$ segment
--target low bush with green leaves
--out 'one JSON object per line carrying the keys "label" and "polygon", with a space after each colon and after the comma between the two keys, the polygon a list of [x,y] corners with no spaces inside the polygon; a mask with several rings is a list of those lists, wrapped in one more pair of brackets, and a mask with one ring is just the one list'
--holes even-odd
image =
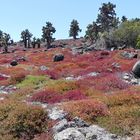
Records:
{"label": "low bush with green leaves", "polygon": [[32,87],[37,88],[44,83],[46,83],[44,82],[48,79],[44,76],[37,76],[29,75],[25,78],[26,79],[21,82],[22,83],[17,84],[17,87],[22,88],[28,87],[28,86]]}
{"label": "low bush with green leaves", "polygon": [[27,105],[24,103],[20,103],[16,101],[6,100],[7,101],[0,102],[0,126],[1,124],[0,131],[0,137],[4,136],[5,137],[10,137],[16,139],[22,138],[27,139],[32,139],[37,134],[39,134],[46,131],[47,129],[47,114],[42,108],[35,106]]}

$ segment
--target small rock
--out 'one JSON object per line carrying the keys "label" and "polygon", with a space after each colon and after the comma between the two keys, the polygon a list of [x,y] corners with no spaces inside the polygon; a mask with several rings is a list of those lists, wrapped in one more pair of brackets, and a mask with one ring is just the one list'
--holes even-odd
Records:
{"label": "small rock", "polygon": [[27,48],[24,48],[23,51],[27,51]]}
{"label": "small rock", "polygon": [[20,57],[15,60],[19,61],[22,61],[23,62],[28,60],[23,56],[24,57]]}
{"label": "small rock", "polygon": [[120,54],[125,58],[130,59],[139,57],[138,56],[138,54],[134,52],[129,52],[125,51]]}
{"label": "small rock", "polygon": [[54,62],[63,61],[64,59],[64,55],[62,54],[56,54],[53,59]]}
{"label": "small rock", "polygon": [[54,126],[53,127],[53,131],[56,133],[60,132],[67,128],[68,128],[68,123],[66,119],[64,119],[60,121]]}
{"label": "small rock", "polygon": [[4,97],[0,97],[0,101],[4,100]]}
{"label": "small rock", "polygon": [[62,120],[67,114],[67,113],[57,107],[53,107],[53,108],[48,110],[48,115],[50,119],[55,120]]}
{"label": "small rock", "polygon": [[49,68],[43,65],[41,67],[40,65],[40,70],[43,71],[49,70],[47,69]]}
{"label": "small rock", "polygon": [[66,77],[65,80],[75,80],[75,78],[71,76],[72,77]]}
{"label": "small rock", "polygon": [[71,121],[75,122],[76,126],[79,127],[89,127],[89,124],[88,124],[84,121],[81,119],[77,117],[76,117]]}
{"label": "small rock", "polygon": [[114,62],[113,64],[112,62],[112,67],[115,68],[119,69],[121,66],[120,67],[119,63]]}
{"label": "small rock", "polygon": [[16,60],[13,60],[10,64],[11,66],[15,66],[19,64],[18,63]]}
{"label": "small rock", "polygon": [[99,75],[99,73],[97,72],[92,72],[86,75],[88,76],[92,76],[93,77]]}

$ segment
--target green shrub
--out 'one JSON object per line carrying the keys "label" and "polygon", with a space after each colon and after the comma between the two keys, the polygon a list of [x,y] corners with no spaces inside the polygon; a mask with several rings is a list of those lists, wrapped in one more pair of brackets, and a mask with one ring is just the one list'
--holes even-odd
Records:
{"label": "green shrub", "polygon": [[5,136],[7,136],[17,138],[21,138],[30,139],[34,138],[35,135],[44,132],[47,128],[47,122],[46,117],[47,119],[47,113],[43,111],[43,109],[39,107],[28,105],[14,101],[8,101],[10,100],[0,103],[0,126],[1,124],[0,131],[0,137]]}
{"label": "green shrub", "polygon": [[37,88],[46,81],[46,77],[44,76],[36,76],[28,75],[25,79],[25,80],[18,84],[17,83],[17,87],[22,88],[28,87],[28,86],[32,87]]}
{"label": "green shrub", "polygon": [[108,32],[110,33],[105,35],[106,37],[106,39],[108,46],[112,47],[113,46],[119,46],[126,45],[128,47],[133,47],[135,48],[138,42],[137,41],[138,37],[140,34],[140,21],[139,21],[132,20],[128,21],[121,23],[119,27],[117,27],[119,28],[112,31]]}

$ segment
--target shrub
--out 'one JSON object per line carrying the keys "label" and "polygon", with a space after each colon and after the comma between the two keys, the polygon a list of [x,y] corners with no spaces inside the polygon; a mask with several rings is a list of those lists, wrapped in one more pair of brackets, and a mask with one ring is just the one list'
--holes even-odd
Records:
{"label": "shrub", "polygon": [[140,105],[140,94],[128,93],[124,93],[120,94],[116,94],[108,97],[107,103],[109,107],[119,106],[126,105]]}
{"label": "shrub", "polygon": [[63,93],[68,91],[77,89],[78,87],[78,83],[77,85],[75,81],[68,81],[61,79],[59,80],[54,80],[56,81],[52,80],[47,83],[47,89],[51,89],[55,91],[63,94]]}
{"label": "shrub", "polygon": [[35,88],[40,87],[38,86],[46,81],[46,77],[44,76],[37,76],[29,75],[25,78],[26,79],[22,81],[22,82],[17,85],[17,87],[21,88],[28,87],[30,84],[30,87],[34,87]]}
{"label": "shrub", "polygon": [[140,21],[130,20],[131,21],[124,22],[120,24],[119,28],[113,31],[108,34],[106,40],[108,44],[108,46],[112,47],[113,46],[121,46],[125,44],[128,47],[133,47],[135,48],[137,44],[137,39],[140,34]]}
{"label": "shrub", "polygon": [[56,103],[61,102],[62,98],[63,99],[62,95],[52,90],[45,90],[47,91],[42,91],[37,93],[32,96],[30,100],[33,101],[37,102],[50,103]]}
{"label": "shrub", "polygon": [[40,102],[47,103],[51,103],[49,104],[62,102],[66,101],[77,100],[85,99],[86,97],[85,95],[78,90],[75,90],[69,91],[63,94],[61,94],[52,90],[44,90],[46,91],[42,91],[35,94],[31,97],[30,101]]}
{"label": "shrub", "polygon": [[85,95],[79,90],[70,90],[72,91],[68,91],[66,94],[65,92],[64,99],[69,101],[74,100],[79,100],[86,99],[86,95]]}
{"label": "shrub", "polygon": [[47,70],[43,72],[40,72],[44,75],[48,75],[50,78],[51,79],[55,80],[59,78],[60,77],[58,73],[54,70]]}
{"label": "shrub", "polygon": [[23,103],[20,103],[15,101],[11,101],[7,100],[8,101],[2,101],[4,102],[0,103],[0,124],[1,126],[0,131],[0,135],[10,135],[14,137],[15,139],[18,138],[32,139],[34,136],[35,135],[43,132],[46,128],[47,122],[46,117],[47,119],[47,113],[45,112],[39,107],[27,105]]}
{"label": "shrub", "polygon": [[112,107],[110,110],[110,115],[106,117],[101,117],[97,118],[98,124],[99,124],[103,127],[105,127],[110,131],[113,133],[115,133],[121,135],[132,135],[136,133],[134,132],[139,132],[140,130],[139,121],[140,123],[140,107],[136,105],[122,105],[124,106],[120,106]]}
{"label": "shrub", "polygon": [[114,75],[109,75],[103,78],[97,79],[95,82],[95,87],[97,90],[101,90],[107,92],[108,91],[121,90],[125,89],[129,87],[129,84],[126,83],[116,76]]}
{"label": "shrub", "polygon": [[10,78],[10,84],[14,84],[19,83],[24,80],[25,76],[26,78],[27,73],[25,72],[23,73],[22,71],[21,73],[17,72],[17,73],[12,75]]}
{"label": "shrub", "polygon": [[95,122],[97,117],[105,116],[109,114],[107,107],[105,104],[99,101],[94,100],[90,99],[86,100],[74,101],[67,103],[63,104],[63,106],[64,110],[65,110],[70,113],[70,116],[77,116],[81,118],[90,122]]}

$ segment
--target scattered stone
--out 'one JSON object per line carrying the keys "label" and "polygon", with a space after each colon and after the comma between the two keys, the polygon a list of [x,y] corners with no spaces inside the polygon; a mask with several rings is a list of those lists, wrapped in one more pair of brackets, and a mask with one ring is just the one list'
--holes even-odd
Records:
{"label": "scattered stone", "polygon": [[53,128],[54,133],[57,133],[62,131],[67,128],[68,128],[68,123],[66,119],[62,119],[64,120],[59,121]]}
{"label": "scattered stone", "polygon": [[67,114],[67,113],[57,107],[52,107],[54,108],[48,109],[48,114],[50,115],[48,115],[50,119],[55,120],[60,120],[64,119]]}
{"label": "scattered stone", "polygon": [[3,101],[5,98],[4,97],[0,97],[0,101]]}
{"label": "scattered stone", "polygon": [[40,65],[40,70],[43,71],[49,70],[47,69],[49,68],[43,65],[41,67]]}
{"label": "scattered stone", "polygon": [[134,52],[129,52],[125,51],[121,53],[122,56],[127,59],[137,58],[138,56],[138,54]]}
{"label": "scattered stone", "polygon": [[[114,136],[114,134],[112,134],[108,132],[104,129],[100,127],[97,125],[92,125],[88,127],[79,128],[78,130],[83,134],[84,134],[86,138],[84,139],[87,140],[95,140],[93,139],[100,140],[115,140],[112,136]],[[116,137],[117,139],[116,140],[118,140],[118,137],[115,135]]]}
{"label": "scattered stone", "polygon": [[11,66],[15,66],[19,64],[18,63],[16,60],[13,60],[10,64]]}
{"label": "scattered stone", "polygon": [[16,59],[19,63],[20,60],[22,62],[27,61],[26,57],[22,56],[23,57],[20,57]]}
{"label": "scattered stone", "polygon": [[133,73],[133,75],[130,73],[123,73],[122,76],[122,78],[126,83],[134,85],[140,85],[140,78],[137,77],[137,79],[135,75],[135,78]]}
{"label": "scattered stone", "polygon": [[79,80],[89,77],[95,77],[99,75],[101,73],[97,72],[91,72],[91,73],[81,76],[76,77],[72,76],[64,78],[67,80]]}
{"label": "scattered stone", "polygon": [[90,77],[98,76],[100,74],[97,72],[92,72],[88,74],[86,75],[88,76],[92,76]]}
{"label": "scattered stone", "polygon": [[114,62],[113,64],[112,62],[112,67],[115,68],[119,69],[121,67],[119,63]]}
{"label": "scattered stone", "polygon": [[53,59],[54,62],[63,61],[64,59],[64,55],[62,54],[56,54]]}
{"label": "scattered stone", "polygon": [[131,75],[127,73],[124,73],[123,76],[124,81],[125,80],[129,80],[130,82],[131,78]]}
{"label": "scattered stone", "polygon": [[10,76],[5,74],[0,73],[0,78],[10,78]]}
{"label": "scattered stone", "polygon": [[84,52],[91,51],[95,51],[95,45],[94,44],[86,47],[84,47]]}
{"label": "scattered stone", "polygon": [[78,127],[89,127],[89,124],[82,120],[81,118],[76,117],[72,120],[76,125]]}
{"label": "scattered stone", "polygon": [[75,128],[68,128],[60,132],[55,134],[54,136],[54,140],[85,140],[85,136]]}
{"label": "scattered stone", "polygon": [[0,86],[0,93],[3,94],[9,94],[16,90],[17,89],[14,85],[11,85],[7,86]]}
{"label": "scattered stone", "polygon": [[24,47],[23,51],[27,51],[29,49],[25,48]]}
{"label": "scattered stone", "polygon": [[140,81],[137,79],[133,79],[135,78],[131,79],[131,83],[134,85],[139,85],[140,83]]}
{"label": "scattered stone", "polygon": [[76,79],[72,76],[68,77],[66,77],[65,80],[74,80]]}

